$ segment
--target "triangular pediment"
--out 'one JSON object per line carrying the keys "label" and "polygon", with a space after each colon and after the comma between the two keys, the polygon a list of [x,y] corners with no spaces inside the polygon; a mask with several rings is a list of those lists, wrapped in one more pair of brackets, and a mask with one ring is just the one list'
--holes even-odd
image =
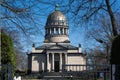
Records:
{"label": "triangular pediment", "polygon": [[66,49],[66,47],[59,45],[53,45],[48,48],[50,49]]}

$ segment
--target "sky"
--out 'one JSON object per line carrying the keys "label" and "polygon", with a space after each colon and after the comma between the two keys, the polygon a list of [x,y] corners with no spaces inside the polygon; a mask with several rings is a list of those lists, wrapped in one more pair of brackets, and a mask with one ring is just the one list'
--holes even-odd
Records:
{"label": "sky", "polygon": [[[79,27],[74,24],[75,23],[70,21],[72,20],[69,20],[73,18],[68,17],[72,15],[70,14],[64,14],[66,17],[68,21],[69,27],[69,36],[71,44],[75,46],[79,46],[77,45],[80,44],[82,45],[83,52],[84,51],[91,48],[95,48],[96,45],[101,45],[94,40],[95,39],[91,40],[89,38],[89,41],[87,37],[86,39],[86,36],[87,32],[86,34],[87,29],[90,29],[91,27],[95,27],[97,28],[96,24],[95,26],[94,23],[92,25],[90,24],[79,25]],[[36,8],[35,9],[36,12],[37,10],[40,14],[41,15],[37,17],[40,19],[38,19],[41,24],[40,27],[42,34],[38,34],[34,36],[35,35],[31,35],[33,43],[35,43],[36,46],[44,45],[43,44],[45,32],[44,26],[45,26],[47,18],[50,13],[54,12],[55,8],[55,4],[59,4],[59,10],[64,13],[63,11],[65,6],[68,1],[65,0],[64,3],[63,1],[61,5],[59,1],[57,1],[53,0],[54,3],[52,4],[46,4],[40,3],[35,6],[40,6],[41,10],[40,10]],[[114,9],[114,11],[117,11],[119,6],[118,3],[119,5],[119,0],[118,0],[117,4],[116,2],[115,5],[112,6],[112,9]],[[26,47],[26,51],[28,49],[30,52],[31,50],[32,45],[28,47]],[[77,3],[73,3],[76,4],[77,6]],[[46,2],[46,1],[47,0],[43,1]],[[82,14],[82,13],[83,12],[79,13]],[[42,15],[44,16],[41,16]],[[86,27],[88,28],[85,28]]]}
{"label": "sky", "polygon": [[[76,24],[75,26],[73,22],[69,22],[71,21],[67,18],[70,18],[68,17],[69,15],[63,13],[65,12],[62,12],[62,8],[64,7],[59,7],[59,10],[66,16],[69,26],[69,35],[70,41],[72,45],[77,46],[78,46],[80,43],[84,51],[86,48],[92,47],[90,48],[94,47],[90,45],[95,44],[94,41],[90,41],[90,42],[86,39],[85,38],[85,34],[86,32],[84,26],[80,27],[77,27]],[[47,15],[43,16],[39,16],[40,20],[40,23],[41,21],[42,25],[40,25],[42,33],[42,35],[40,34],[35,35],[37,36],[32,35],[34,36],[31,35],[31,36],[33,39],[32,38],[33,42],[33,44],[34,42],[36,46],[40,46],[43,45],[44,37],[45,33],[45,29],[44,29],[48,15],[55,11],[55,5],[54,5],[50,6],[50,7],[47,12],[46,10],[45,13]],[[30,52],[31,50],[31,48],[32,46],[25,48],[28,49]],[[41,5],[43,8],[43,10],[45,6],[46,8],[46,5]]]}
{"label": "sky", "polygon": [[[13,4],[12,0],[11,2],[12,4],[11,5],[19,8],[23,8],[24,7],[23,4],[24,3],[25,6],[26,4],[28,8],[29,7],[28,3],[31,4],[35,4],[31,7],[30,12],[31,12],[30,15],[36,22],[38,24],[34,24],[31,20],[28,19],[29,20],[25,23],[26,22],[21,23],[26,26],[25,27],[26,29],[31,28],[32,28],[34,32],[35,31],[39,32],[37,34],[33,33],[35,35],[30,34],[31,42],[30,44],[23,45],[26,52],[27,50],[31,51],[32,45],[32,43],[35,43],[36,46],[39,46],[43,44],[45,32],[45,27],[44,29],[48,15],[54,11],[55,9],[55,4],[59,4],[60,7],[59,8],[60,11],[63,12],[66,17],[68,21],[69,27],[69,36],[71,44],[75,46],[78,46],[78,44],[81,44],[84,51],[85,50],[89,48],[93,48],[97,45],[100,45],[94,41],[96,40],[91,40],[87,38],[86,37],[87,32],[85,32],[91,28],[91,27],[96,28],[99,26],[94,25],[94,22],[91,24],[82,23],[82,24],[78,26],[74,24],[73,19],[73,18],[69,17],[73,14],[67,13],[66,14],[65,9],[70,10],[72,9],[73,11],[76,10],[75,6],[78,5],[79,5],[79,3],[75,2],[72,5],[71,9],[67,8],[69,7],[65,5],[69,3],[67,2],[70,0],[40,0],[40,2],[38,2],[34,0],[30,0],[32,2],[29,2],[29,0],[20,0],[16,0],[16,3]],[[115,14],[117,10],[118,11],[120,12],[120,0],[115,0],[117,1],[112,7],[112,8],[114,11]],[[19,17],[24,14],[22,14],[18,15],[20,14],[15,14],[15,16],[17,16],[18,19]],[[80,13],[79,15],[83,14],[85,12],[81,10],[80,9]],[[7,15],[13,15],[13,13],[9,13],[9,10]],[[11,24],[10,20],[7,25],[11,25]],[[24,18],[19,19],[24,21]],[[111,3],[114,0],[110,0]],[[81,1],[82,0],[77,0],[79,1],[77,2]],[[13,25],[11,26],[15,26],[17,25]],[[21,43],[25,43],[27,42],[23,42]],[[27,13],[26,15],[28,16]],[[27,18],[25,18],[26,19],[27,21]],[[22,37],[21,40],[23,39]],[[76,1],[78,1],[76,0],[74,0]],[[25,1],[23,2],[21,1]],[[16,19],[15,21],[17,21]]]}
{"label": "sky", "polygon": [[[69,24],[69,36],[71,44],[75,46],[78,46],[78,44],[84,45],[85,47],[84,42],[85,44],[84,37],[84,32],[81,28],[81,30],[77,30],[80,28],[76,28],[73,24],[68,22]],[[44,30],[45,25],[48,15],[52,13],[52,11],[53,13],[55,9],[53,8],[56,6],[52,6],[50,11],[48,12],[46,16],[42,17],[41,17],[40,21],[41,19],[42,25],[40,26],[43,34],[41,34],[43,35],[39,34],[35,36],[30,36],[33,38],[33,42],[37,45],[35,46],[39,46],[43,44],[45,32],[45,28]],[[67,17],[65,14],[66,18],[67,18]],[[69,20],[68,19],[68,21],[69,21]]]}

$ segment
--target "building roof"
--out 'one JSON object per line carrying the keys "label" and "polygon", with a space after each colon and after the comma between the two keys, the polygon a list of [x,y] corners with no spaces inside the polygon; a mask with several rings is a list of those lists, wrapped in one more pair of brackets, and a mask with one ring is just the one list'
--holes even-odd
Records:
{"label": "building roof", "polygon": [[63,13],[58,10],[55,11],[48,16],[48,20],[66,20],[66,18]]}
{"label": "building roof", "polygon": [[43,49],[73,49],[71,50],[76,49],[74,50],[78,49],[78,47],[71,45],[64,45],[57,44],[53,45],[44,45],[36,47],[35,49],[39,50],[40,48],[40,50]]}
{"label": "building roof", "polygon": [[[68,24],[66,18],[62,12],[58,10],[56,10],[50,14],[47,19],[46,26],[44,27],[53,27],[51,26],[55,27],[59,27],[61,26],[64,27],[68,27]],[[58,25],[59,25],[59,26],[58,26]]]}

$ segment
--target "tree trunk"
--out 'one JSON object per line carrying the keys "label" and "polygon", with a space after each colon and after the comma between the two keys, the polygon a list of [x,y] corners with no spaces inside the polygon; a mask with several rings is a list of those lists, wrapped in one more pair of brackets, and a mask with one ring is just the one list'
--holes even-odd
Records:
{"label": "tree trunk", "polygon": [[112,26],[113,36],[117,36],[118,35],[117,30],[116,26],[117,28],[114,15],[111,8],[109,0],[105,0],[106,2],[106,4],[110,18]]}

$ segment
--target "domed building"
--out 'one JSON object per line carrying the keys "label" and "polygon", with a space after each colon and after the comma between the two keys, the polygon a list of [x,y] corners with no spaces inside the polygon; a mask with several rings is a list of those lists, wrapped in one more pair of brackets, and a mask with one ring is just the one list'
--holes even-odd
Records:
{"label": "domed building", "polygon": [[[79,43],[79,46],[77,47],[70,44],[69,35],[69,28],[67,20],[64,14],[57,8],[58,7],[57,5],[55,10],[55,11],[50,14],[47,19],[47,21],[45,27],[45,35],[44,44],[40,46],[36,47],[33,43],[32,50],[32,52],[28,54],[28,69],[31,73],[40,72],[60,72],[62,69],[62,65],[85,65],[86,63],[85,54],[82,53],[81,45]],[[75,70],[72,68],[70,68],[66,70]],[[83,70],[82,68],[81,70]]]}
{"label": "domed building", "polygon": [[63,42],[61,43],[65,42],[69,42],[68,31],[68,24],[65,16],[58,10],[55,11],[49,15],[47,20],[45,28],[46,32],[45,38],[45,42],[49,42],[50,44],[50,42],[54,43]]}

